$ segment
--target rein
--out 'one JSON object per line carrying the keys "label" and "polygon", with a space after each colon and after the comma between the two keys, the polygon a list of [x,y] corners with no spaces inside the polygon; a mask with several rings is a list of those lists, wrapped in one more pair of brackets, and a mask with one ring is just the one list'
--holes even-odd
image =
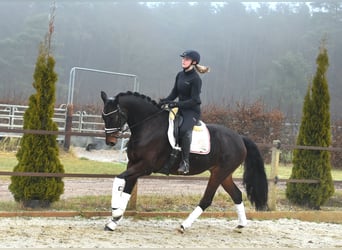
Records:
{"label": "rein", "polygon": [[143,123],[152,118],[156,116],[165,110],[161,110],[155,113],[150,116],[149,116],[142,120],[132,125],[128,128],[124,130],[124,132],[131,128],[135,127],[142,124]]}

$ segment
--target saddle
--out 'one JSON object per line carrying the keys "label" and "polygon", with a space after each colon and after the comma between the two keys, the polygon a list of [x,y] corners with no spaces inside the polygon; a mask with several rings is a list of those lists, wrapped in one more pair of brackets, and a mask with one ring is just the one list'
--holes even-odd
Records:
{"label": "saddle", "polygon": [[[192,134],[192,139],[190,149],[190,153],[201,154],[208,154],[210,151],[210,135],[206,125],[203,121],[199,120],[197,124],[193,127]],[[181,151],[179,144],[179,128],[182,124],[183,118],[178,112],[178,108],[173,108],[169,114],[169,120],[168,137],[170,145],[175,149]]]}

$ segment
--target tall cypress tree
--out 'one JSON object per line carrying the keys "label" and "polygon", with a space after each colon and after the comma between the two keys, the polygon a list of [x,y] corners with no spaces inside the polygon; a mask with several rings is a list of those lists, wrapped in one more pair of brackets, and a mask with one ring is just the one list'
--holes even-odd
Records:
{"label": "tall cypress tree", "polygon": [[[33,77],[34,79],[33,86],[37,92],[29,97],[29,106],[24,115],[24,129],[33,130],[59,131],[57,125],[52,119],[54,114],[55,94],[55,85],[57,81],[57,75],[54,71],[55,61],[51,54],[50,47],[51,37],[53,30],[53,23],[50,22],[49,31],[45,40],[41,45],[37,59]],[[57,135],[46,135],[24,134],[20,143],[20,148],[16,155],[18,163],[14,168],[13,172],[31,172],[54,173],[63,173],[64,169],[59,159],[59,148],[57,142]],[[64,184],[61,177],[41,177],[19,176],[12,176],[9,188],[17,202],[22,202],[24,207],[39,206],[44,207],[48,206],[53,202],[59,200],[60,195],[64,192]]]}
{"label": "tall cypress tree", "polygon": [[[286,196],[292,202],[299,205],[303,205],[311,208],[318,209],[331,197],[334,192],[334,187],[331,174],[330,152],[325,150],[294,149],[293,167],[290,179],[317,179],[320,183],[287,183]],[[313,82],[309,86],[304,100],[302,121],[297,139],[297,145],[329,147],[331,143],[330,113],[329,109],[330,103],[330,98],[326,74],[329,64],[328,54],[325,46],[325,42],[323,39],[320,49],[319,54],[316,59],[317,67]]]}

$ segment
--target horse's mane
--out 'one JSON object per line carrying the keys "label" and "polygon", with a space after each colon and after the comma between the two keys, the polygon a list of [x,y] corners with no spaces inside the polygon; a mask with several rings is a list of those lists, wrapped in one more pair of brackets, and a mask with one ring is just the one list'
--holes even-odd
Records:
{"label": "horse's mane", "polygon": [[118,94],[115,96],[115,100],[117,101],[119,97],[124,96],[135,96],[139,98],[140,98],[148,103],[149,103],[159,108],[160,110],[160,107],[156,101],[151,99],[150,97],[143,94],[141,94],[137,92],[128,91],[126,92],[122,92]]}

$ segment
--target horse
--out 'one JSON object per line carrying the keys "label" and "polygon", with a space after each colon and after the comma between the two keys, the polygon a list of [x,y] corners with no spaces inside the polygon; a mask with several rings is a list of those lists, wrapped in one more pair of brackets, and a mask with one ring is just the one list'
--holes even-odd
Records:
{"label": "horse", "polygon": [[[114,178],[112,190],[111,207],[112,216],[105,225],[104,230],[114,231],[122,219],[132,192],[138,178],[160,172],[169,161],[170,155],[173,151],[168,139],[167,132],[169,124],[169,111],[162,107],[148,96],[137,92],[122,92],[113,97],[108,97],[105,92],[101,90],[101,97],[104,103],[102,114],[105,130],[105,140],[107,145],[114,146],[125,131],[129,129],[131,134],[127,144],[127,155],[128,161],[126,170]],[[210,152],[206,154],[190,154],[190,171],[187,175],[196,175],[208,170],[210,174],[205,191],[198,205],[181,224],[177,231],[183,233],[192,226],[195,221],[212,203],[215,194],[220,185],[232,198],[238,218],[238,224],[234,229],[243,229],[247,224],[245,209],[242,199],[242,193],[233,180],[232,174],[240,165],[244,164],[243,183],[246,190],[248,199],[254,206],[256,210],[267,210],[268,186],[263,160],[257,145],[250,139],[222,125],[216,124],[206,124],[210,135]],[[177,171],[181,158],[178,154],[175,161],[169,166],[169,174],[178,175]]]}

